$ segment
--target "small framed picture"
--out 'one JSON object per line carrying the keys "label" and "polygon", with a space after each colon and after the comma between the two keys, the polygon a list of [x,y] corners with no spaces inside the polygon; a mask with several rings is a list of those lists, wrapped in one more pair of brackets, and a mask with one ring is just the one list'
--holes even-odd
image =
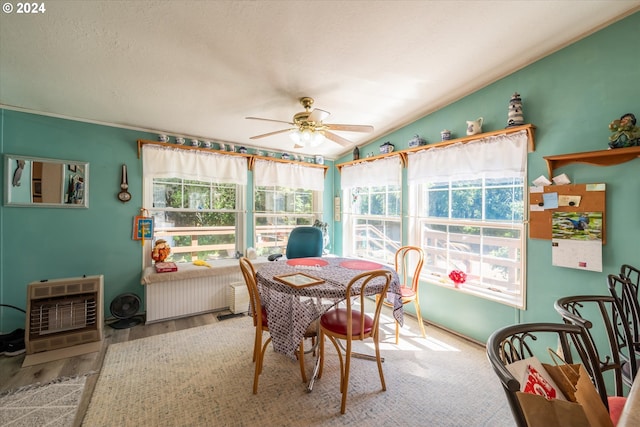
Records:
{"label": "small framed picture", "polygon": [[274,276],[274,279],[280,282],[292,287],[299,288],[321,284],[325,282],[325,280],[318,278],[302,273],[294,273],[290,274],[278,276]]}
{"label": "small framed picture", "polygon": [[151,240],[153,236],[153,217],[137,216],[134,218],[133,231],[133,240]]}

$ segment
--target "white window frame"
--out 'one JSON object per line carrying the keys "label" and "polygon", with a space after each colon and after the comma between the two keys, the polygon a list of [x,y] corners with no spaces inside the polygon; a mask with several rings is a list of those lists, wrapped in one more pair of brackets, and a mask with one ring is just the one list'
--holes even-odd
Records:
{"label": "white window frame", "polygon": [[[468,220],[434,217],[426,217],[419,215],[421,206],[426,205],[424,184],[410,186],[409,211],[413,213],[409,225],[409,243],[422,247],[427,258],[420,278],[428,283],[475,295],[483,298],[519,308],[526,308],[526,273],[525,269],[526,259],[526,233],[525,220],[513,222],[506,221]],[[461,263],[462,258],[480,264],[481,278],[469,275],[466,282],[457,288],[448,276],[451,270],[458,269],[465,271],[467,266]],[[483,246],[487,248],[500,243],[518,255],[517,260],[510,258],[497,258],[488,256],[484,250],[463,254],[470,244]],[[514,279],[510,286],[504,286],[491,279],[488,274],[482,274],[490,264],[508,269],[510,276]],[[486,236],[484,232],[492,229],[505,230],[515,230],[519,235],[518,241],[514,242],[496,237]],[[481,230],[478,235],[456,233],[448,231],[427,233],[426,229],[428,225],[449,230],[456,227],[473,227]],[[428,263],[431,257],[444,257],[449,267],[444,271],[434,271]],[[439,236],[447,243],[442,247],[434,247],[429,241]],[[526,187],[522,189],[523,198],[527,198]]]}
{"label": "white window frame", "polygon": [[[422,246],[427,256],[436,256],[435,249],[431,255],[423,234],[424,226],[428,223],[446,228],[460,226],[478,227],[482,231],[490,228],[518,230],[519,235],[518,244],[511,248],[519,251],[518,272],[514,277],[509,277],[512,285],[519,288],[520,292],[513,292],[508,286],[503,288],[484,282],[485,273],[472,277],[458,289],[448,276],[449,270],[442,273],[430,271],[427,263],[423,268],[421,278],[431,284],[448,287],[454,290],[467,293],[526,310],[526,257],[527,213],[526,202],[528,195],[526,183],[527,177],[527,158],[528,138],[525,130],[511,134],[504,134],[441,147],[436,147],[420,152],[410,153],[408,157],[409,224],[408,237],[409,244]],[[426,209],[425,190],[431,183],[450,182],[457,181],[482,180],[482,211],[481,218],[472,220],[458,219],[449,212],[446,218],[427,217],[422,210]],[[504,220],[487,219],[484,195],[488,178],[509,178],[521,181],[518,185],[522,195],[521,214],[518,219]],[[446,231],[446,260],[453,252],[457,243],[453,235]],[[488,260],[486,251],[481,249],[476,252],[479,260],[483,256]],[[499,256],[494,258],[497,264],[503,261]],[[477,243],[485,244],[486,240],[480,239]],[[483,262],[480,271],[484,271],[485,267]],[[452,200],[450,196],[449,209]]]}
{"label": "white window frame", "polygon": [[[208,212],[231,212],[236,214],[235,235],[235,251],[243,251],[246,232],[246,198],[247,176],[246,160],[242,158],[214,153],[176,148],[167,148],[151,144],[142,146],[143,170],[143,211],[150,215],[155,211],[161,211],[165,209],[154,207],[154,178],[174,178],[186,180],[195,180],[212,183],[231,184],[236,185],[236,209],[227,209],[221,210],[209,209]],[[143,258],[142,263],[144,268],[152,265],[151,252],[156,233],[162,229],[154,226],[154,239],[143,241]],[[174,210],[198,212],[199,209],[181,209]],[[186,234],[192,233],[188,230]]]}

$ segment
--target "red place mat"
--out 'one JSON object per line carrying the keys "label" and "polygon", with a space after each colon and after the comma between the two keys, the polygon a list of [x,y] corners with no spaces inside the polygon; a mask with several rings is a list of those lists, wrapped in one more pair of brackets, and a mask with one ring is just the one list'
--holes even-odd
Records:
{"label": "red place mat", "polygon": [[360,270],[374,270],[379,269],[383,267],[381,264],[373,262],[360,260],[350,260],[346,261],[340,262],[340,266],[351,269]]}
{"label": "red place mat", "polygon": [[306,266],[318,266],[320,267],[328,265],[328,262],[324,260],[317,258],[297,258],[295,259],[287,260],[287,264],[290,265],[295,266],[299,265]]}

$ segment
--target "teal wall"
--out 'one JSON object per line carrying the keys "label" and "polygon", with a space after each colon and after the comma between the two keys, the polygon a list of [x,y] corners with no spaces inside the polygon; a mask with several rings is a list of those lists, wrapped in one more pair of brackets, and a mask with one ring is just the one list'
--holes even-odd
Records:
{"label": "teal wall", "polygon": [[[631,47],[640,43],[640,12],[635,14],[551,55],[411,124],[385,136],[360,149],[361,158],[370,152],[377,153],[380,145],[386,141],[393,143],[397,149],[405,149],[415,133],[432,143],[440,141],[440,130],[451,129],[455,137],[466,136],[466,121],[484,117],[483,131],[499,130],[506,126],[509,99],[516,90],[522,96],[525,122],[537,126],[535,152],[528,155],[528,172],[529,182],[541,175],[547,175],[547,168],[543,156],[606,149],[609,135],[608,123],[630,111],[640,119],[640,57]],[[560,169],[557,173],[566,173],[574,183],[606,183],[607,242],[603,249],[603,273],[590,272],[552,266],[550,240],[528,239],[527,274],[527,310],[521,310],[475,297],[452,289],[423,283],[420,290],[422,317],[484,342],[492,331],[506,324],[524,321],[559,320],[552,306],[557,297],[568,295],[608,293],[605,275],[618,272],[621,263],[640,264],[640,158],[617,166],[604,167],[576,164]],[[337,159],[337,164],[352,160],[352,155]],[[340,176],[336,169],[334,175],[339,186]],[[337,241],[343,237],[338,229]]]}
{"label": "teal wall", "polygon": [[[156,139],[154,134],[0,109],[0,154],[15,154],[90,162],[89,209],[65,209],[0,207],[0,302],[26,308],[26,284],[36,280],[99,274],[105,276],[105,315],[109,316],[108,303],[121,292],[135,292],[142,297],[144,289],[139,283],[142,260],[141,243],[131,240],[132,220],[141,207],[141,162],[137,157],[137,139]],[[465,121],[484,116],[484,131],[500,129],[506,125],[509,97],[517,90],[522,96],[526,122],[536,125],[536,151],[529,155],[529,181],[547,172],[543,156],[607,148],[608,122],[630,111],[640,117],[640,57],[628,49],[640,40],[640,13],[637,13],[460,100],[360,149],[362,156],[377,151],[380,144],[388,140],[401,150],[417,132],[431,142],[439,141],[439,131],[447,127],[458,136],[465,135]],[[640,264],[640,159],[617,166],[605,167],[574,165],[561,169],[576,183],[606,182],[607,186],[607,243],[604,247],[602,274],[551,266],[550,241],[528,240],[528,308],[523,311],[442,287],[423,284],[421,292],[422,317],[482,341],[497,327],[520,321],[559,320],[553,309],[553,301],[560,296],[572,294],[606,293],[606,273],[617,272],[621,263]],[[333,252],[341,254],[342,222],[333,223],[333,197],[339,194],[340,177],[332,162],[326,162],[330,167],[326,180],[324,221],[330,222]],[[24,325],[24,315],[14,310],[0,308],[0,333]],[[125,205],[117,201],[122,163],[127,163],[132,201]],[[249,230],[245,246],[251,246],[252,234]],[[246,203],[251,209],[250,185]],[[349,154],[335,163],[352,160]],[[253,223],[249,213],[247,223]]]}
{"label": "teal wall", "polygon": [[[140,242],[131,239],[133,217],[139,214],[142,201],[142,165],[137,156],[137,139],[157,139],[155,134],[7,110],[0,110],[0,153],[90,162],[89,191],[89,209],[35,208],[0,206],[0,302],[26,309],[26,290],[28,283],[39,280],[102,274],[104,278],[104,316],[110,316],[109,304],[116,295],[126,292],[134,292],[144,299],[144,287],[139,283],[143,261]],[[0,333],[24,326],[24,314],[14,309],[0,307]],[[124,205],[115,198],[120,189],[121,164],[127,164],[130,190],[134,198]],[[247,190],[247,204],[249,211],[247,222],[251,224],[252,186]],[[242,247],[252,246],[253,233],[249,232]],[[333,187],[332,174],[328,174],[325,183],[329,189]],[[2,164],[2,186],[5,186],[4,158]],[[332,220],[330,211],[324,221]]]}

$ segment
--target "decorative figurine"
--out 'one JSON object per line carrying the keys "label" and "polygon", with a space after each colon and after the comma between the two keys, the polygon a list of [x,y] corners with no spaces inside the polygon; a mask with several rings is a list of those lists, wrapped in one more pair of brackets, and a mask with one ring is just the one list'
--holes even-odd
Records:
{"label": "decorative figurine", "polygon": [[522,108],[522,101],[519,94],[516,91],[512,96],[509,102],[508,117],[508,121],[507,128],[510,127],[519,126],[524,124],[524,118]]}
{"label": "decorative figurine", "polygon": [[419,137],[419,135],[417,134],[410,140],[409,141],[408,145],[410,148],[414,147],[426,145],[427,143],[426,139]]}
{"label": "decorative figurine", "polygon": [[156,242],[152,251],[151,258],[156,262],[164,262],[169,255],[171,251],[169,244],[163,239],[156,240]]}
{"label": "decorative figurine", "polygon": [[353,151],[353,160],[359,160],[360,156],[360,152],[358,147],[356,146]]}
{"label": "decorative figurine", "polygon": [[380,154],[384,154],[393,152],[395,148],[395,146],[388,141],[387,141],[379,147],[380,153]]}
{"label": "decorative figurine", "polygon": [[467,129],[466,134],[469,135],[474,135],[482,132],[483,119],[484,118],[480,117],[477,120],[473,121],[467,121]]}
{"label": "decorative figurine", "polygon": [[640,127],[636,126],[636,117],[631,113],[626,113],[618,120],[612,121],[609,125],[609,130],[614,133],[609,138],[609,144],[610,149],[636,146],[640,145]]}
{"label": "decorative figurine", "polygon": [[441,141],[447,141],[451,139],[451,131],[446,129],[445,129],[440,132],[441,136]]}

